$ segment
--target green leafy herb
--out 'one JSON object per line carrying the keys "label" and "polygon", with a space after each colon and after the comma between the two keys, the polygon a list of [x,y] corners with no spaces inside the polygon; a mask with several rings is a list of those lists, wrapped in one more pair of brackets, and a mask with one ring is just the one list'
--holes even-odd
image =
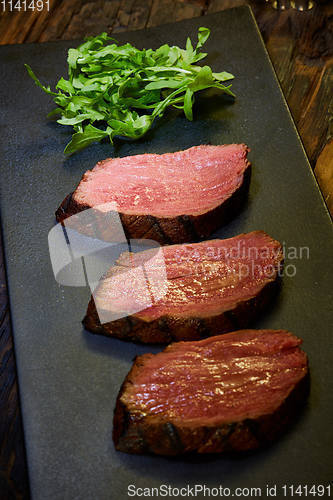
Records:
{"label": "green leafy herb", "polygon": [[200,27],[198,33],[198,41],[195,49],[188,37],[185,50],[175,46],[163,45],[156,50],[150,49],[140,50],[130,44],[120,45],[105,33],[89,38],[76,49],[68,49],[68,78],[61,78],[56,86],[57,93],[42,85],[30,67],[25,65],[30,76],[43,91],[52,96],[57,106],[48,116],[59,115],[58,123],[72,126],[74,130],[72,139],[65,149],[65,153],[71,154],[86,147],[94,142],[98,142],[106,138],[112,143],[115,136],[119,136],[137,139],[143,136],[150,128],[156,118],[162,116],[166,109],[170,106],[183,110],[187,119],[193,120],[193,105],[196,92],[209,88],[216,88],[227,94],[234,96],[230,89],[231,85],[226,86],[222,82],[235,78],[230,73],[224,72],[214,73],[210,67],[196,64],[208,55],[200,51],[210,34],[209,28]]}

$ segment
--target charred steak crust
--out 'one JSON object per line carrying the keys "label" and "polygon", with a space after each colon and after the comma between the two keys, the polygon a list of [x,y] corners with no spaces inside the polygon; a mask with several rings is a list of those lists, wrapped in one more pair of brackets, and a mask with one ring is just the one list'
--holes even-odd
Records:
{"label": "charred steak crust", "polygon": [[[243,207],[247,197],[251,174],[251,163],[246,159],[246,168],[243,175],[243,181],[233,194],[220,205],[211,210],[199,215],[188,215],[180,214],[175,217],[156,217],[152,215],[130,215],[119,212],[125,234],[128,239],[138,239],[142,238],[151,239],[162,244],[193,242],[207,237],[220,227],[226,224],[233,218],[237,216]],[[67,195],[55,213],[57,222],[62,223],[66,218],[93,207],[81,203],[76,200],[73,192]]]}
{"label": "charred steak crust", "polygon": [[249,300],[238,304],[236,308],[218,315],[207,318],[195,317],[184,318],[172,316],[163,316],[155,320],[148,322],[134,316],[129,316],[101,325],[93,298],[91,297],[86,314],[82,322],[85,328],[93,333],[138,343],[164,344],[176,341],[189,340],[199,340],[206,337],[229,332],[238,329],[248,327],[253,323],[260,313],[266,309],[273,297],[277,293],[279,279],[267,284],[258,295]]}
{"label": "charred steak crust", "polygon": [[[207,454],[245,452],[268,446],[288,430],[295,421],[306,400],[309,389],[309,375],[307,361],[302,378],[291,388],[289,394],[279,407],[270,413],[261,415],[257,418],[246,418],[216,425],[186,424],[170,422],[166,416],[146,414],[141,415],[130,408],[122,402],[122,397],[130,386],[135,383],[137,376],[145,367],[146,362],[157,355],[151,354],[144,354],[135,358],[131,369],[121,387],[118,395],[114,412],[113,429],[113,439],[116,450],[133,454],[155,454],[169,456],[194,454]],[[228,335],[246,332],[246,329],[238,332],[233,332]],[[170,344],[163,352],[167,351],[174,344]],[[281,333],[290,333],[282,330]]]}

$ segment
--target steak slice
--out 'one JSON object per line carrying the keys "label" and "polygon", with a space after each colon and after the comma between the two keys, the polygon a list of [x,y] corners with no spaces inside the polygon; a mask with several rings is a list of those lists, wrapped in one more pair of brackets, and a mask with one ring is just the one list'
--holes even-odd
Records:
{"label": "steak slice", "polygon": [[298,347],[302,341],[286,330],[243,330],[194,342],[182,342],[169,345],[163,352],[156,354],[147,354],[137,357],[119,392],[114,415],[113,439],[117,450],[130,453],[153,453],[161,455],[177,455],[191,452],[204,453],[215,453],[250,450],[269,443],[288,427],[305,394],[308,367],[306,354]]}
{"label": "steak slice", "polygon": [[145,154],[105,160],[100,162],[91,170],[86,172],[74,192],[67,196],[56,212],[57,221],[61,222],[66,218],[87,209],[106,206],[111,203],[116,204],[126,235],[128,239],[147,238],[163,243],[179,243],[197,240],[208,236],[237,212],[246,194],[249,181],[249,163],[247,159],[248,148],[244,143],[218,146],[203,145],[193,147],[184,151],[164,154]]}
{"label": "steak slice", "polygon": [[[121,255],[116,266],[112,267],[94,292],[94,296],[90,301],[83,323],[86,328],[92,332],[122,339],[146,343],[168,343],[181,340],[195,340],[249,326],[260,311],[264,309],[271,297],[283,258],[281,244],[262,231],[256,231],[223,240],[219,239],[190,244],[164,246],[160,248],[163,258],[159,259],[160,267],[156,266],[151,281],[139,277],[144,275],[142,269],[149,269],[149,257],[157,250],[147,250],[137,253],[125,253]],[[99,317],[105,317],[112,312],[124,311],[123,318],[101,323]],[[147,288],[150,292],[161,291],[156,300],[151,292],[151,305],[147,307],[141,301],[147,292]],[[126,311],[139,311],[132,314],[126,315]],[[158,282],[159,275],[165,277]]]}

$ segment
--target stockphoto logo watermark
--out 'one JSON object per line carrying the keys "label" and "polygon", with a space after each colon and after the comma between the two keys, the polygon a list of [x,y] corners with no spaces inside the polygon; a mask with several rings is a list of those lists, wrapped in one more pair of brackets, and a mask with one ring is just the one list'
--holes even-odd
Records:
{"label": "stockphoto logo watermark", "polygon": [[[83,211],[66,219],[52,228],[48,236],[50,257],[55,278],[59,284],[67,286],[89,286],[94,299],[99,318],[102,324],[139,312],[155,303],[165,295],[167,280],[163,254],[161,246],[157,242],[148,239],[137,240],[133,239],[127,240],[119,214],[114,203],[107,203],[94,208]],[[111,298],[114,303],[114,308],[106,307],[106,302]],[[133,257],[139,253],[142,257],[138,264]],[[96,293],[101,290],[105,289],[105,293]],[[113,293],[110,298],[110,289]]]}
{"label": "stockphoto logo watermark", "polygon": [[178,498],[191,498],[195,497],[206,498],[239,497],[241,498],[250,497],[258,497],[265,496],[269,492],[268,487],[264,488],[256,487],[241,487],[231,488],[220,485],[212,487],[204,484],[186,485],[179,487],[173,486],[169,484],[162,484],[157,487],[138,487],[133,484],[129,484],[127,488],[127,496],[135,498],[147,497]]}
{"label": "stockphoto logo watermark", "polygon": [[284,264],[280,271],[279,270],[279,275],[287,277],[294,277],[297,272],[297,261],[306,260],[310,260],[310,248],[307,246],[288,246],[285,241],[282,244],[282,252],[284,260]]}
{"label": "stockphoto logo watermark", "polygon": [[195,497],[204,498],[224,498],[228,497],[245,498],[261,497],[266,499],[271,497],[280,498],[291,498],[299,496],[310,497],[326,497],[327,498],[331,496],[331,484],[285,484],[279,485],[273,483],[260,486],[244,486],[228,487],[221,484],[216,486],[209,486],[205,484],[196,484],[192,485],[188,484],[179,487],[168,484],[162,484],[156,487],[150,486],[140,487],[134,484],[127,485],[127,496],[130,498],[158,497],[165,498],[191,498]]}
{"label": "stockphoto logo watermark", "polygon": [[[111,202],[80,212],[65,219],[50,230],[48,237],[50,258],[55,278],[58,283],[65,286],[89,286],[102,324],[122,318],[144,310],[161,301],[167,295],[170,284],[168,277],[168,264],[162,246],[155,241],[148,239],[127,239],[116,204]],[[274,279],[279,276],[295,277],[297,270],[297,260],[310,258],[309,247],[289,247],[284,243],[265,246],[245,243],[243,239],[228,239],[225,245],[208,245],[199,249],[196,244],[178,245],[174,247],[172,265],[178,265],[182,276],[191,275],[195,281],[201,276],[216,272],[220,286],[234,288],[246,280]]]}

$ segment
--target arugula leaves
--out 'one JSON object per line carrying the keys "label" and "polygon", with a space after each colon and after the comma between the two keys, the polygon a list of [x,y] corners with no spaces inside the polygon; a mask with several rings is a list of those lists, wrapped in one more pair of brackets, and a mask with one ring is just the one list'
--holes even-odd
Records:
{"label": "arugula leaves", "polygon": [[235,78],[228,72],[214,73],[209,66],[200,66],[195,63],[206,57],[207,53],[199,52],[211,33],[208,28],[202,27],[198,31],[198,41],[195,49],[188,37],[185,50],[175,46],[163,45],[156,50],[150,49],[140,50],[128,43],[120,45],[105,33],[89,38],[76,49],[68,49],[68,79],[61,77],[56,86],[57,93],[42,85],[30,67],[25,65],[30,76],[43,91],[52,96],[57,106],[48,116],[59,115],[58,123],[72,126],[74,130],[72,139],[65,149],[65,153],[70,154],[106,138],[112,143],[115,136],[127,137],[134,140],[143,136],[150,128],[156,118],[162,116],[169,105],[183,110],[187,119],[193,120],[193,105],[195,98],[195,93],[201,90],[214,87],[234,97],[230,89],[231,85],[225,86],[222,82]]}

